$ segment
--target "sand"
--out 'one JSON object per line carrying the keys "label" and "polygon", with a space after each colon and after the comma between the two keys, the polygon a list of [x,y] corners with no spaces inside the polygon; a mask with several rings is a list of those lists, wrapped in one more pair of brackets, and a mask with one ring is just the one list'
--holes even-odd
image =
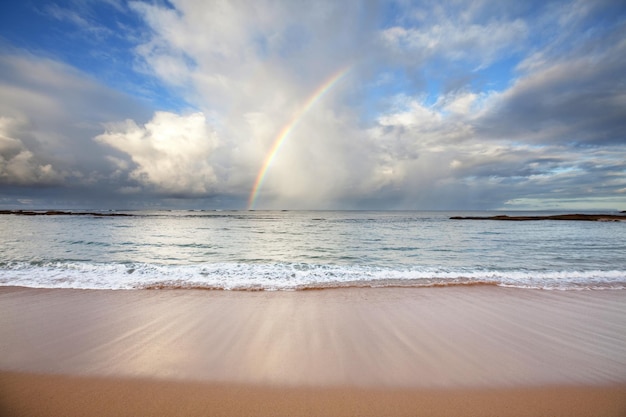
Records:
{"label": "sand", "polygon": [[0,402],[0,412],[4,416],[42,417],[47,416],[116,416],[377,416],[411,416],[448,417],[479,416],[510,417],[514,416],[577,417],[586,416],[623,417],[626,410],[626,387],[557,387],[493,389],[361,389],[350,387],[318,388],[255,386],[148,380],[0,373],[0,386],[3,396]]}
{"label": "sand", "polygon": [[626,291],[549,291],[513,289],[488,286],[444,288],[347,289],[286,292],[237,292],[188,290],[89,291],[83,290],[46,290],[0,287],[0,415],[312,415],[482,415],[611,416],[626,415]]}

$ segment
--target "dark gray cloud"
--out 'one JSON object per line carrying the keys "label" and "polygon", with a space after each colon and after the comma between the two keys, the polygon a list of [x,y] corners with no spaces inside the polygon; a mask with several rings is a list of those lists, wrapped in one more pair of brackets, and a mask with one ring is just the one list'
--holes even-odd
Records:
{"label": "dark gray cloud", "polygon": [[102,132],[104,122],[130,117],[141,120],[150,114],[142,104],[127,96],[103,86],[72,68],[55,61],[22,54],[7,54],[0,57],[0,183],[8,185],[35,186],[49,185],[68,187],[72,186],[105,188],[111,177],[111,166],[103,156],[103,148],[93,141],[93,137]]}
{"label": "dark gray cloud", "polygon": [[532,142],[594,144],[598,145],[613,144],[626,144],[624,133],[626,129],[626,41],[626,25],[614,35],[602,40],[604,44],[587,54],[585,45],[570,56],[543,63],[528,74],[524,74],[510,89],[502,94],[497,105],[476,124],[477,133],[489,137],[519,139]]}

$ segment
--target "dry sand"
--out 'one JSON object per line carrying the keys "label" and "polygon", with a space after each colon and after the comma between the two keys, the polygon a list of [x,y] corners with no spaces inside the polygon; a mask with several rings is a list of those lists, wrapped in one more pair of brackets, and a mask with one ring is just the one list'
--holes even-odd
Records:
{"label": "dry sand", "polygon": [[543,291],[477,286],[423,289],[352,289],[288,292],[242,292],[163,290],[114,291],[42,290],[5,287],[0,290],[0,415],[64,416],[81,415],[449,415],[626,416],[626,291]]}
{"label": "dry sand", "polygon": [[4,416],[44,417],[105,416],[117,417],[128,416],[301,416],[415,416],[444,417],[483,416],[506,417],[520,416],[547,417],[623,417],[626,410],[626,386],[596,387],[554,387],[494,389],[359,389],[351,387],[327,388],[306,388],[255,386],[167,381],[0,373],[0,413]]}

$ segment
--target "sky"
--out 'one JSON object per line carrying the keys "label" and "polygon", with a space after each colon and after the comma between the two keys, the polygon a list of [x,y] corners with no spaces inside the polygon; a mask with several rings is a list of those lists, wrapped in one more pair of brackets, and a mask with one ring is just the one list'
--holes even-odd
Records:
{"label": "sky", "polygon": [[205,209],[574,210],[626,210],[626,4],[622,0],[534,1],[441,0],[437,1],[163,0],[25,0],[0,3],[0,208]]}

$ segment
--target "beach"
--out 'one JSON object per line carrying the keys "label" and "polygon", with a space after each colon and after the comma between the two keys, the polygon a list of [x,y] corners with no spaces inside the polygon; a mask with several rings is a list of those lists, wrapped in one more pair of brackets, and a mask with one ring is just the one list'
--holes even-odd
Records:
{"label": "beach", "polygon": [[626,292],[619,290],[596,291],[554,291],[502,288],[490,284],[441,288],[351,288],[307,291],[99,290],[0,288],[0,382],[2,415],[345,415],[483,415],[618,416],[626,414]]}

